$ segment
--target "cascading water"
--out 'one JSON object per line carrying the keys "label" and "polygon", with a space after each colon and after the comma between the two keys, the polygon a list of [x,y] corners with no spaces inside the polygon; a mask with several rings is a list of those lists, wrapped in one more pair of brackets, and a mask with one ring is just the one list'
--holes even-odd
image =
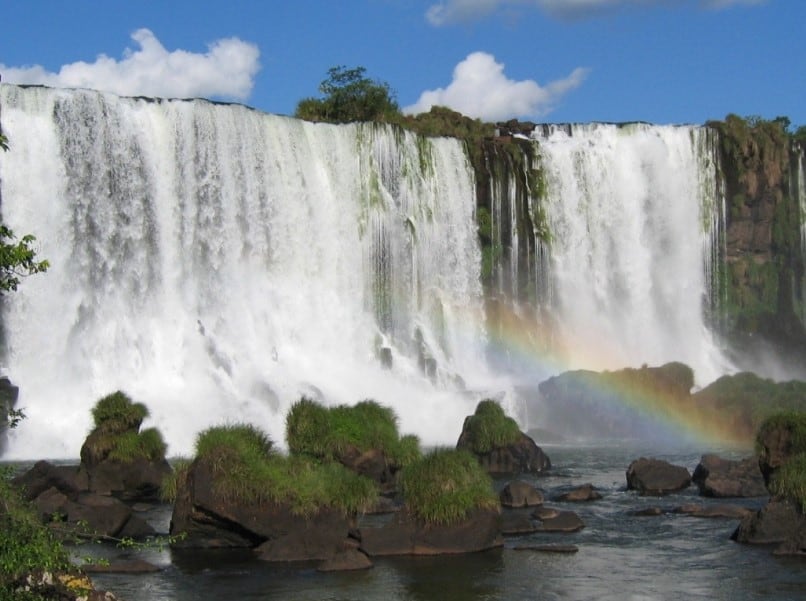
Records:
{"label": "cascading water", "polygon": [[555,346],[566,364],[597,369],[616,369],[644,364],[657,365],[670,361],[681,361],[693,366],[698,383],[708,383],[728,371],[728,365],[709,330],[705,318],[708,308],[716,304],[715,266],[718,260],[722,205],[713,135],[707,128],[667,126],[594,124],[538,128],[536,132],[547,194],[543,202],[550,237],[549,312],[553,315]]}
{"label": "cascading water", "polygon": [[370,397],[393,406],[401,419],[401,431],[419,434],[425,443],[452,442],[479,397],[462,393],[461,388],[486,385],[480,263],[474,212],[474,180],[461,144],[450,139],[424,139],[387,126],[315,124],[204,101],[159,101],[123,98],[94,92],[15,87],[0,85],[3,130],[12,147],[0,160],[4,220],[17,232],[35,234],[51,267],[47,274],[32,278],[5,301],[6,370],[21,390],[20,403],[28,417],[10,437],[8,457],[75,457],[90,426],[89,409],[98,398],[120,388],[150,408],[152,424],[161,429],[173,454],[189,453],[196,433],[215,423],[248,421],[260,425],[282,444],[285,410],[304,393],[330,403],[351,403]]}

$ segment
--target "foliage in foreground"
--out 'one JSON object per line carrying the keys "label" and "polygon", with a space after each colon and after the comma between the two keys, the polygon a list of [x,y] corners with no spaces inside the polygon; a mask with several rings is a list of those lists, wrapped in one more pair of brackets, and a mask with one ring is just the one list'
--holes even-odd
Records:
{"label": "foliage in foreground", "polygon": [[776,471],[770,483],[770,490],[773,494],[782,496],[792,500],[800,506],[802,512],[806,513],[806,452],[802,452],[787,460],[787,462]]}
{"label": "foliage in foreground", "polygon": [[[0,599],[22,599],[21,594],[12,589],[12,584],[18,579],[39,570],[46,570],[52,572],[68,572],[71,567],[67,553],[53,533],[41,523],[32,507],[23,500],[18,492],[9,481],[10,473],[7,469],[0,476]],[[28,599],[38,599],[37,595],[29,595]]]}
{"label": "foliage in foreground", "polygon": [[285,457],[273,451],[271,442],[266,434],[249,424],[236,424],[211,428],[199,434],[196,444],[197,459],[209,462],[215,474],[215,491],[218,496],[227,501],[251,504],[270,503],[287,504],[296,515],[311,515],[328,506],[348,514],[365,510],[375,501],[377,494],[375,484],[367,478],[358,475],[335,463],[321,463],[313,458],[301,456]]}
{"label": "foliage in foreground", "polygon": [[464,430],[467,436],[470,447],[475,453],[488,453],[494,449],[515,443],[521,437],[521,432],[517,423],[513,418],[507,416],[501,406],[493,400],[485,399],[478,403],[474,415],[468,417],[465,423]]}
{"label": "foliage in foreground", "polygon": [[413,515],[427,523],[446,525],[454,524],[464,519],[475,509],[491,509],[499,507],[499,501],[494,491],[491,478],[480,465],[475,457],[465,450],[439,449],[430,453],[406,467],[401,473],[401,487],[406,506]]}
{"label": "foliage in foreground", "polygon": [[401,467],[420,456],[419,441],[415,435],[399,436],[396,416],[393,410],[371,400],[362,401],[353,406],[343,405],[327,408],[313,400],[304,397],[292,405],[286,417],[286,438],[290,452],[295,454],[306,455],[319,459],[330,461],[336,460],[352,446],[362,452],[373,449],[381,450],[392,464]]}

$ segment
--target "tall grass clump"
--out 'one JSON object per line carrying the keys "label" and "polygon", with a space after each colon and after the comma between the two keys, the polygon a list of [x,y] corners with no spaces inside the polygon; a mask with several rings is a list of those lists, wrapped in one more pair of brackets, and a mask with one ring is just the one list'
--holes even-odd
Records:
{"label": "tall grass clump", "polygon": [[770,482],[770,490],[773,494],[785,497],[793,501],[799,505],[803,513],[806,513],[806,452],[802,452],[787,460],[774,474]]}
{"label": "tall grass clump", "polygon": [[108,458],[124,463],[130,463],[138,459],[145,459],[149,461],[158,461],[165,457],[166,445],[161,434],[156,428],[149,428],[140,432],[132,431],[125,432],[115,437]]}
{"label": "tall grass clump", "polygon": [[771,432],[778,430],[787,430],[790,435],[790,453],[794,455],[802,453],[806,453],[806,412],[788,411],[775,414],[766,418],[759,428],[756,440],[756,450],[761,454],[765,453],[762,442]]}
{"label": "tall grass clump", "polygon": [[356,474],[337,464],[324,464],[308,456],[283,456],[274,452],[271,441],[265,433],[247,423],[210,428],[201,433],[196,442],[197,459],[208,461],[214,473],[216,495],[227,501],[248,504],[272,503],[289,505],[292,512],[298,515],[310,515],[325,507],[331,507],[346,513],[356,512],[368,508],[377,497],[377,489],[370,480]]}
{"label": "tall grass clump", "polygon": [[171,462],[172,470],[163,479],[161,483],[159,494],[161,500],[166,503],[175,503],[178,491],[185,482],[193,461],[187,458],[179,458]]}
{"label": "tall grass clump", "polygon": [[96,428],[101,428],[113,432],[121,432],[132,429],[137,429],[149,413],[145,405],[141,403],[134,403],[128,395],[121,391],[117,391],[100,399],[91,411]]}
{"label": "tall grass clump", "polygon": [[496,402],[488,398],[479,402],[473,415],[467,418],[464,428],[471,449],[476,453],[488,453],[494,449],[512,444],[519,440],[521,432],[516,421],[506,415],[502,407]]}
{"label": "tall grass clump", "polygon": [[292,406],[286,418],[286,437],[290,452],[329,461],[337,460],[352,447],[362,452],[374,449],[384,452],[389,459],[399,466],[419,455],[419,441],[415,436],[399,437],[397,417],[392,409],[381,405],[373,400],[364,400],[353,406],[343,405],[327,408],[310,399],[304,397]]}
{"label": "tall grass clump", "polygon": [[418,518],[429,524],[451,525],[461,521],[476,509],[493,509],[499,507],[499,501],[494,491],[491,478],[479,464],[476,458],[465,450],[438,449],[428,454],[404,468],[401,473],[401,487],[405,504],[409,511]]}

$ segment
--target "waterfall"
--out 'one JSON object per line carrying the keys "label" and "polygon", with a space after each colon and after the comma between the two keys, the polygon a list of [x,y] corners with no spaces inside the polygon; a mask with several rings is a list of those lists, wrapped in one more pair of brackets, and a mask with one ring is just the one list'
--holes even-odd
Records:
{"label": "waterfall", "polygon": [[33,233],[52,268],[46,274],[30,278],[5,303],[3,318],[6,332],[5,369],[21,391],[19,403],[29,417],[11,435],[8,457],[75,457],[90,426],[90,408],[99,397],[119,389],[150,407],[150,424],[161,428],[172,454],[189,454],[198,431],[215,423],[249,421],[262,427],[282,446],[285,412],[303,394],[333,405],[374,398],[393,407],[401,418],[401,430],[418,434],[426,444],[453,442],[479,397],[464,391],[491,385],[484,359],[485,336],[478,243],[474,211],[475,182],[462,145],[453,139],[425,139],[390,126],[315,124],[263,113],[238,105],[118,97],[96,92],[1,85],[2,126],[12,148],[0,158],[3,219],[18,233]]}
{"label": "waterfall", "polygon": [[535,132],[548,194],[543,202],[551,238],[549,253],[549,309],[555,324],[555,352],[561,354],[564,363],[596,369],[617,369],[626,366],[655,365],[679,360],[693,366],[698,384],[710,383],[729,368],[705,320],[711,308],[717,306],[719,246],[724,212],[714,135],[706,127],[594,124],[537,128]]}
{"label": "waterfall", "polygon": [[[799,208],[801,255],[804,265],[806,265],[806,147],[801,144],[794,144],[791,148],[792,154],[790,176],[790,189],[795,198],[796,204]],[[803,278],[799,295],[799,301],[795,305],[800,307],[799,316],[802,322],[806,323],[806,278]]]}

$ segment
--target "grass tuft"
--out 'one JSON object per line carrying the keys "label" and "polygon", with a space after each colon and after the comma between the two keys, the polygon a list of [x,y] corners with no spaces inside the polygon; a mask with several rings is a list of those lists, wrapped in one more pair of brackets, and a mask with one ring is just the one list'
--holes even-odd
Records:
{"label": "grass tuft", "polygon": [[427,523],[446,525],[454,524],[466,518],[471,511],[482,508],[497,508],[500,502],[494,491],[491,478],[479,464],[476,458],[465,450],[440,449],[431,452],[403,469],[401,473],[401,486],[405,503],[411,513]]}
{"label": "grass tuft", "polygon": [[95,427],[102,428],[111,432],[123,432],[129,430],[137,430],[142,422],[149,415],[147,407],[141,403],[133,403],[130,397],[121,391],[117,391],[100,399],[92,410]]}
{"label": "grass tuft", "polygon": [[166,446],[160,432],[155,428],[149,428],[140,432],[128,431],[114,437],[112,446],[107,458],[125,463],[130,463],[140,458],[152,461],[157,461],[165,457]]}
{"label": "grass tuft", "polygon": [[802,452],[787,460],[774,474],[770,483],[770,490],[773,494],[782,496],[792,500],[800,506],[802,512],[806,514],[806,452]]}
{"label": "grass tuft", "polygon": [[[307,456],[285,457],[273,452],[271,441],[264,433],[250,425],[240,424],[210,428],[200,434],[196,442],[197,457],[210,461],[215,474],[215,493],[223,500],[248,504],[276,503],[289,505],[292,512],[298,515],[310,515],[327,506],[349,513],[363,510],[369,507],[377,497],[377,489],[373,482],[348,470],[339,464],[324,463]],[[166,494],[170,493],[170,484],[166,489]]]}
{"label": "grass tuft", "polygon": [[178,491],[181,487],[180,483],[184,484],[186,480],[192,461],[187,458],[179,458],[172,462],[172,471],[163,478],[160,488],[160,499],[166,503],[175,503]]}
{"label": "grass tuft", "polygon": [[486,398],[477,405],[474,415],[469,417],[466,422],[465,428],[470,444],[470,448],[476,453],[487,453],[496,448],[503,447],[518,441],[522,434],[516,421],[506,415],[502,407],[496,402]]}
{"label": "grass tuft", "polygon": [[351,446],[363,451],[377,449],[383,452],[391,462],[400,467],[413,458],[419,456],[419,441],[415,436],[399,437],[397,417],[392,409],[381,405],[373,400],[364,400],[353,406],[343,405],[327,408],[310,399],[304,397],[293,405],[286,417],[286,439],[291,453],[305,455],[327,461],[338,460]]}

